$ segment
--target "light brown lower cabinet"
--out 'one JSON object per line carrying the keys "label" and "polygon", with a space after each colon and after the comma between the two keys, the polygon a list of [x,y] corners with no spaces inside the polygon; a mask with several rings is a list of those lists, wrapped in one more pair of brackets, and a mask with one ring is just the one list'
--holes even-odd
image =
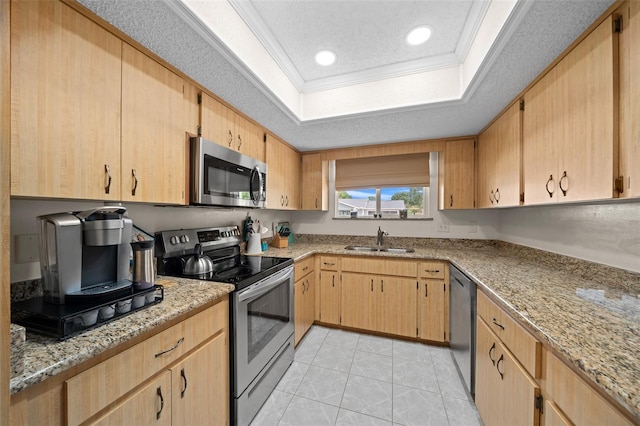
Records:
{"label": "light brown lower cabinet", "polygon": [[320,309],[318,316],[320,322],[328,324],[338,325],[341,323],[340,316],[340,305],[341,287],[340,275],[338,272],[332,271],[320,270],[320,277],[319,293],[320,303],[319,305]]}
{"label": "light brown lower cabinet", "polygon": [[421,339],[440,342],[448,342],[448,315],[446,311],[449,303],[447,284],[444,280],[426,280],[422,279],[419,283],[418,296],[418,335]]}
{"label": "light brown lower cabinet", "polygon": [[11,417],[12,424],[76,425],[85,424],[115,425],[170,424],[178,425],[195,424],[227,425],[229,421],[229,395],[228,298],[224,297],[215,304],[127,348],[98,356],[85,367],[79,366],[57,375],[12,396]]}
{"label": "light brown lower cabinet", "polygon": [[633,423],[624,416],[600,395],[586,382],[570,369],[567,365],[554,355],[546,350],[544,358],[543,388],[547,402],[553,402],[554,410],[548,410],[543,413],[545,426],[570,424],[581,425],[605,425],[609,426],[632,425]]}
{"label": "light brown lower cabinet", "polygon": [[541,391],[539,386],[480,317],[478,317],[476,342],[477,346],[476,359],[476,405],[483,421],[486,426],[499,425],[538,425],[540,420],[540,411],[536,406],[536,398],[540,396]]}
{"label": "light brown lower cabinet", "polygon": [[[294,302],[294,340],[296,346],[311,327],[314,321],[315,316],[316,278],[313,266],[316,258],[312,257],[302,262],[296,262],[295,267]],[[302,278],[298,277],[302,274]]]}
{"label": "light brown lower cabinet", "polygon": [[[168,426],[172,424],[171,387],[172,379],[172,375],[170,371],[166,371],[145,385],[141,386],[129,396],[116,405],[113,409],[107,412],[99,418],[89,423],[91,425],[101,426],[130,424]],[[82,400],[75,402],[81,404]]]}

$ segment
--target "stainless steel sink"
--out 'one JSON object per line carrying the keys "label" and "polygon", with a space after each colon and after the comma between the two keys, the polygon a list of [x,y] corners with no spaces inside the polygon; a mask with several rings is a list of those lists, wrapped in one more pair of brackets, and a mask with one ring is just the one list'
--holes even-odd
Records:
{"label": "stainless steel sink", "polygon": [[363,246],[346,246],[344,250],[358,251],[362,251],[377,252],[375,251],[394,253],[411,253],[415,251],[414,249],[410,248],[399,248],[385,247]]}
{"label": "stainless steel sink", "polygon": [[383,252],[398,253],[411,253],[415,251],[414,249],[410,248],[381,248],[378,250]]}
{"label": "stainless steel sink", "polygon": [[345,250],[362,251],[378,251],[379,249],[378,247],[364,246],[349,246],[345,247]]}

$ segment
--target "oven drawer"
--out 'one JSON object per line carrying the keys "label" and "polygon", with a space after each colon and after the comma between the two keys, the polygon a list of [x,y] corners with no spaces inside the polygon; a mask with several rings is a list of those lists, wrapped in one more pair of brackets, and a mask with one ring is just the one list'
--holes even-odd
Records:
{"label": "oven drawer", "polygon": [[[79,424],[107,406],[202,343],[208,338],[226,329],[228,322],[228,303],[226,297],[223,301],[175,325],[75,376],[65,382],[66,401],[73,404],[73,409],[67,409],[67,420],[69,425]],[[82,405],[76,402],[83,401]]]}
{"label": "oven drawer", "polygon": [[294,279],[297,283],[297,281],[303,278],[314,270],[315,256],[311,256],[301,260],[295,262],[294,267]]}

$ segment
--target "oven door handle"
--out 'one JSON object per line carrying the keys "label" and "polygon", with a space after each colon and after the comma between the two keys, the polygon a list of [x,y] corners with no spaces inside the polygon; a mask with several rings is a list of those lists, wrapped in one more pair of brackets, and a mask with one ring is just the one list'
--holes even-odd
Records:
{"label": "oven door handle", "polygon": [[238,294],[238,302],[244,302],[253,299],[263,295],[289,279],[293,273],[293,268],[287,268],[286,270],[274,274],[268,278],[252,285],[247,289]]}

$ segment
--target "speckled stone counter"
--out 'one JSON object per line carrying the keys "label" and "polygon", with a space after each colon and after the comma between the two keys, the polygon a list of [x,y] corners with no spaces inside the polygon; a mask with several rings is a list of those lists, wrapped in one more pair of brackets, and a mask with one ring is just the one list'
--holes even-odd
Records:
{"label": "speckled stone counter", "polygon": [[[10,381],[11,395],[48,378],[129,340],[169,321],[207,304],[233,291],[234,285],[186,279],[170,278],[177,284],[165,287],[164,300],[160,303],[113,321],[64,341],[28,332],[26,340],[22,346],[23,367],[21,374],[13,375]],[[19,347],[12,346],[12,359]]]}
{"label": "speckled stone counter", "polygon": [[410,247],[416,249],[414,253],[401,254],[378,252],[357,252],[345,250],[345,245],[375,245],[375,240],[367,237],[300,236],[300,241],[285,249],[269,248],[266,255],[301,259],[309,255],[319,253],[370,256],[389,256],[405,258],[430,258],[450,261],[461,269],[478,284],[480,289],[509,311],[547,347],[559,354],[593,380],[601,389],[623,405],[640,420],[640,274],[635,273],[507,243],[491,241],[400,238],[387,238],[385,244],[396,247]]}

